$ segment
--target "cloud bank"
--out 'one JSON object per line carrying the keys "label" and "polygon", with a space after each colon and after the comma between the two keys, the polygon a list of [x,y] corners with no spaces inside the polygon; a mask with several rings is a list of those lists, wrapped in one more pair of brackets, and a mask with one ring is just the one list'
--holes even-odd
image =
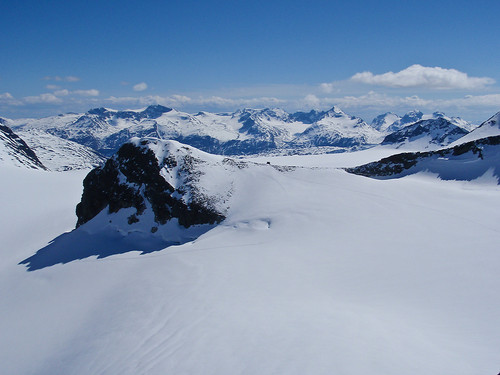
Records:
{"label": "cloud bank", "polygon": [[447,69],[439,67],[426,67],[416,64],[396,73],[392,72],[376,75],[369,71],[357,73],[351,77],[352,81],[373,85],[397,88],[404,88],[419,87],[435,89],[480,89],[495,83],[494,79],[487,77],[469,77],[466,73],[453,69]]}

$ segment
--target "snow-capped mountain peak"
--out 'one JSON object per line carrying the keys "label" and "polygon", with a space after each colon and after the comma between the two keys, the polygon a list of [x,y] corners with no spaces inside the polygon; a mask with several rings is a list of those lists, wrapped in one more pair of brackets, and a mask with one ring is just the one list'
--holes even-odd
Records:
{"label": "snow-capped mountain peak", "polygon": [[387,112],[376,117],[372,120],[371,125],[373,127],[377,130],[383,132],[384,132],[392,125],[401,119],[401,117],[396,114],[391,112]]}
{"label": "snow-capped mountain peak", "polygon": [[467,134],[468,131],[457,125],[450,119],[444,116],[440,117],[417,121],[398,130],[386,136],[381,144],[395,144],[399,147],[407,147],[419,149],[437,148],[448,145]]}

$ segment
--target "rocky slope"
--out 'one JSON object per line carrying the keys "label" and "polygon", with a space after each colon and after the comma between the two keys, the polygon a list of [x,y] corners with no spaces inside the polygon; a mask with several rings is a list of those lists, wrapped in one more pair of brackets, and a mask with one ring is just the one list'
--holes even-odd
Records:
{"label": "rocky slope", "polygon": [[0,118],[0,162],[4,163],[8,165],[21,166],[37,169],[46,169],[35,153],[20,136],[13,132],[9,127],[5,125],[6,121]]}
{"label": "rocky slope", "polygon": [[431,119],[418,121],[386,136],[382,141],[382,145],[392,144],[399,148],[404,147],[415,147],[420,149],[435,148],[446,146],[468,134],[467,130],[453,123],[453,121],[443,116]]}

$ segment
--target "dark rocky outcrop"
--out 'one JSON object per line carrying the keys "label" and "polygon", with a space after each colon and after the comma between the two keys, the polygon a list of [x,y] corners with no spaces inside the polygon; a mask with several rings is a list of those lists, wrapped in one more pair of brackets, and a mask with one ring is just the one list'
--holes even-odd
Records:
{"label": "dark rocky outcrop", "polygon": [[[184,193],[183,189],[175,189],[160,174],[161,168],[172,168],[178,166],[174,157],[167,157],[160,163],[151,149],[130,143],[127,143],[120,148],[118,152],[101,167],[93,169],[83,181],[84,189],[81,201],[76,208],[76,213],[78,218],[77,227],[89,221],[108,206],[109,213],[115,213],[124,208],[134,207],[137,213],[128,218],[129,225],[138,221],[137,216],[140,216],[149,205],[153,211],[155,220],[159,225],[164,224],[172,218],[177,218],[181,226],[187,227],[198,224],[212,224],[220,222],[224,219],[223,215],[197,201],[184,202],[180,197]],[[189,173],[189,166],[185,166],[183,171]],[[142,141],[142,146],[146,145],[148,141]]]}

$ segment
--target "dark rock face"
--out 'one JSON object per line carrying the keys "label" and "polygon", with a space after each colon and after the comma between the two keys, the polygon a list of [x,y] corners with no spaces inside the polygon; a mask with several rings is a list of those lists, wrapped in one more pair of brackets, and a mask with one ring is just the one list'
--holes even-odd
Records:
{"label": "dark rock face", "polygon": [[[123,208],[135,207],[137,213],[128,218],[129,224],[136,222],[147,206],[146,200],[153,210],[155,221],[159,224],[164,224],[172,218],[177,218],[181,226],[187,227],[198,224],[214,224],[223,220],[224,216],[196,202],[186,204],[180,199],[173,196],[176,192],[178,197],[182,192],[173,188],[160,174],[161,168],[153,152],[149,149],[127,143],[120,148],[117,154],[108,160],[103,167],[96,168],[89,173],[83,183],[84,189],[81,201],[76,208],[76,213],[78,218],[77,227],[89,221],[104,209],[108,207],[110,213],[114,213]],[[175,159],[166,158],[162,163],[166,167],[176,167]]]}

